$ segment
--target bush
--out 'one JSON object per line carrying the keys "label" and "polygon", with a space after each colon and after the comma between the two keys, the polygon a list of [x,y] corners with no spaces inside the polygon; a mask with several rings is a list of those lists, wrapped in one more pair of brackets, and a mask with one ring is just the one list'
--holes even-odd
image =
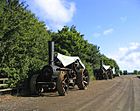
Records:
{"label": "bush", "polygon": [[48,46],[47,44],[50,39],[50,36],[48,32],[45,27],[45,25],[43,22],[39,22],[31,12],[25,9],[23,5],[24,4],[19,4],[18,0],[11,0],[7,1],[5,0],[1,0],[0,5],[0,33],[0,62],[1,60],[0,68],[0,72],[9,77],[10,79],[9,83],[11,87],[15,87],[19,81],[22,81],[27,78],[29,74],[33,73],[40,69],[47,63],[48,59],[47,53],[48,51]]}

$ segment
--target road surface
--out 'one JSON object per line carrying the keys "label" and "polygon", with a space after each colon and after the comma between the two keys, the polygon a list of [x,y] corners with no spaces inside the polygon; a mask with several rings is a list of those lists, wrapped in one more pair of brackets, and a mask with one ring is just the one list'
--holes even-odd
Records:
{"label": "road surface", "polygon": [[68,95],[64,96],[58,96],[57,92],[51,93],[45,93],[41,96],[37,97],[20,97],[12,96],[8,95],[0,96],[0,111],[140,111],[140,79],[136,76],[120,76],[122,77],[118,77],[111,79],[113,80],[102,80],[94,81],[90,82],[90,84],[87,90],[78,90],[78,88],[77,88],[70,90]]}

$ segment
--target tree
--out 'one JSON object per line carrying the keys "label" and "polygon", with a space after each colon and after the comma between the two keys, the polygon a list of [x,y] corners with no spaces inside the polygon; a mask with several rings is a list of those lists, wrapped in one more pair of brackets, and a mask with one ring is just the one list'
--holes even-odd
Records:
{"label": "tree", "polygon": [[105,65],[109,65],[115,68],[115,70],[119,70],[119,67],[115,60],[112,59],[107,57],[104,55],[102,55],[101,59],[102,59]]}
{"label": "tree", "polygon": [[127,70],[124,70],[123,73],[123,75],[128,75],[128,74]]}
{"label": "tree", "polygon": [[58,33],[56,33],[52,34],[52,40],[55,41],[56,51],[57,52],[67,55],[71,55],[75,56],[76,55],[82,57],[84,57],[84,53],[85,51],[84,46],[85,48],[85,42],[83,38],[83,35],[82,35],[78,32],[76,30],[74,26],[73,26],[70,28],[66,26],[63,28],[61,29],[63,30],[59,30]]}
{"label": "tree", "polygon": [[11,87],[14,87],[18,82],[23,80],[28,77],[28,75],[40,69],[47,62],[48,58],[47,53],[48,48],[47,41],[51,39],[47,31],[43,22],[39,22],[37,18],[29,11],[26,8],[22,2],[20,5],[18,0],[11,0],[5,1],[7,0],[1,0],[0,3],[0,54],[0,62],[1,60],[0,69],[1,74],[6,75],[11,78],[10,83]]}
{"label": "tree", "polygon": [[138,73],[137,69],[136,71],[135,69],[133,73],[137,75]]}

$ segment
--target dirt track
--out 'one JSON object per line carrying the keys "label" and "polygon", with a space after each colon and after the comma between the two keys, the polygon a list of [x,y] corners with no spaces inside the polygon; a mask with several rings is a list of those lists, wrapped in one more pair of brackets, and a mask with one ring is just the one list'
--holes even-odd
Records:
{"label": "dirt track", "polygon": [[140,79],[136,76],[120,76],[122,77],[117,77],[111,80],[107,80],[95,81],[91,82],[87,90],[79,90],[76,88],[72,90],[70,90],[68,95],[64,96],[60,96],[59,97],[57,93],[46,93],[39,97],[23,97],[3,96],[0,97],[0,111],[140,111]]}

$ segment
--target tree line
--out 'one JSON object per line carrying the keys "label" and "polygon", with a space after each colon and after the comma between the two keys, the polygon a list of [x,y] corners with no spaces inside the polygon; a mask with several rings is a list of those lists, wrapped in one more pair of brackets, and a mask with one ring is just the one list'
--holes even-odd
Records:
{"label": "tree line", "polygon": [[45,23],[38,20],[38,18],[30,11],[29,11],[24,3],[19,3],[19,0],[0,0],[0,63],[0,75],[6,76],[10,78],[9,83],[11,87],[15,87],[18,82],[22,81],[27,78],[30,75],[38,72],[44,65],[48,64],[48,41],[52,40],[53,41],[55,42],[55,53],[59,52],[59,53],[71,56],[79,56],[84,64],[85,64],[91,76],[92,74],[93,76],[93,69],[99,67],[100,60],[102,59],[106,65],[110,65],[118,69],[119,69],[119,67],[116,62],[115,60],[109,58],[102,54],[101,54],[99,46],[90,43],[89,44],[87,40],[84,40],[84,35],[77,31],[75,26],[70,26],[72,27],[65,26],[60,30],[56,32],[51,31],[47,29]]}

